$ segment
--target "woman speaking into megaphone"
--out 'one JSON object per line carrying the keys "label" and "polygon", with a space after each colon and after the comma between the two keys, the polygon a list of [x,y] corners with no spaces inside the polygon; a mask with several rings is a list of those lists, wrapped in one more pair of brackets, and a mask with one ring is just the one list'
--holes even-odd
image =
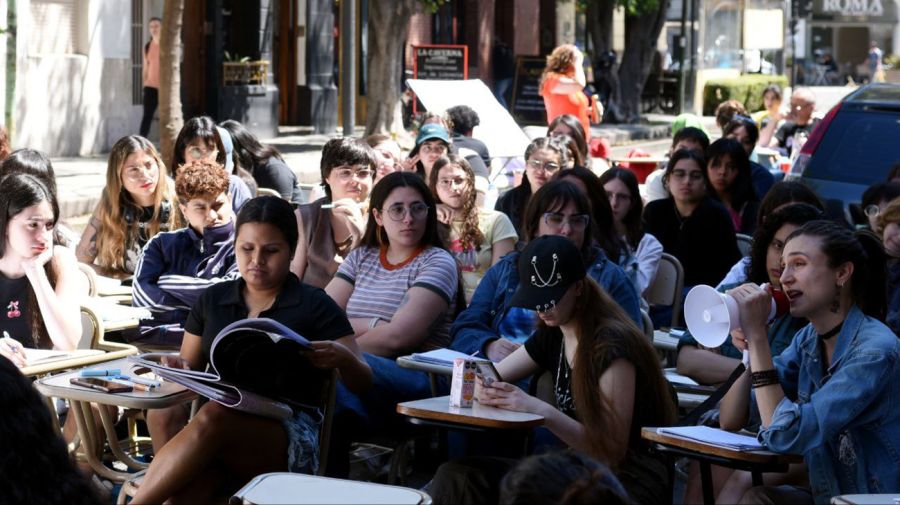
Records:
{"label": "woman speaking into megaphone", "polygon": [[829,221],[811,221],[787,236],[782,255],[781,285],[790,302],[791,316],[808,318],[809,324],[797,333],[789,346],[773,359],[767,336],[766,323],[771,303],[770,294],[756,285],[746,284],[729,292],[739,306],[741,330],[733,335],[732,342],[739,350],[750,349],[750,368],[733,385],[720,406],[720,424],[723,429],[738,430],[747,420],[752,386],[762,423],[758,438],[772,452],[802,454],[808,467],[811,489],[760,486],[747,491],[741,503],[827,503],[831,496],[851,493],[872,494],[900,491],[900,477],[896,459],[900,445],[900,404],[895,400],[900,394],[900,339],[882,322],[886,308],[886,277],[885,254],[876,236],[866,233],[856,234]]}

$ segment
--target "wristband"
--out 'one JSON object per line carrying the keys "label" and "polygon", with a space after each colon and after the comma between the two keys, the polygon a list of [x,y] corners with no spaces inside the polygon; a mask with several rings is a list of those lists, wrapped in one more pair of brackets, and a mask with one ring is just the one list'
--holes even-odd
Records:
{"label": "wristband", "polygon": [[774,370],[766,370],[751,373],[751,384],[754,389],[771,385],[779,384],[779,380],[777,371],[773,369]]}

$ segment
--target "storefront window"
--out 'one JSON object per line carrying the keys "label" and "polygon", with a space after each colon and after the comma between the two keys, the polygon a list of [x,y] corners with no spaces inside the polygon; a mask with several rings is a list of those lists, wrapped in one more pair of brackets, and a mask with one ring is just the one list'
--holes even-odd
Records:
{"label": "storefront window", "polygon": [[736,0],[703,0],[701,13],[702,35],[701,41],[703,68],[710,69],[743,69],[741,31],[742,16],[740,2]]}

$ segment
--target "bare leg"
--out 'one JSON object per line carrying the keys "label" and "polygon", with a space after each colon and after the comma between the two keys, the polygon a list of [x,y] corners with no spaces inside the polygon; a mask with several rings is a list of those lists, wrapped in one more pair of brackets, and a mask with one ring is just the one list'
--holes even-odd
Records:
{"label": "bare leg", "polygon": [[210,402],[203,406],[192,421],[167,444],[159,452],[150,467],[132,503],[159,503],[180,493],[208,470],[213,462],[220,463],[243,482],[261,473],[287,470],[287,436],[280,422],[270,419],[243,413],[223,406],[215,402]]}
{"label": "bare leg", "polygon": [[[695,461],[691,461],[688,467],[688,479],[686,485],[683,503],[687,505],[703,503],[703,498],[699,464]],[[718,492],[734,471],[733,469],[721,467],[716,465],[711,465],[711,472],[714,497],[718,495]],[[729,502],[716,501],[720,503],[736,503],[736,500]]]}
{"label": "bare leg", "polygon": [[[731,477],[725,482],[720,493],[717,496],[717,503],[739,503],[743,496],[749,491],[752,486],[752,478],[750,472],[742,471],[735,471]],[[764,486],[799,485],[808,485],[808,474],[805,464],[791,464],[787,473],[766,473],[762,474]]]}
{"label": "bare leg", "polygon": [[182,430],[188,422],[190,411],[190,403],[165,408],[149,410],[146,413],[146,419],[147,425],[151,438],[154,454],[159,454],[164,445]]}

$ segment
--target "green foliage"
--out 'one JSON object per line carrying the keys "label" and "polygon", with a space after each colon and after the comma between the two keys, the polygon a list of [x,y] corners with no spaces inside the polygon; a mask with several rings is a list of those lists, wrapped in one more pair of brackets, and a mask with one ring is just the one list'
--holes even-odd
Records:
{"label": "green foliage", "polygon": [[561,2],[575,1],[577,10],[584,12],[589,4],[593,3],[600,4],[607,3],[612,3],[617,7],[624,7],[627,16],[639,16],[656,12],[659,6],[659,0],[557,0]]}
{"label": "green foliage", "polygon": [[763,109],[762,92],[770,84],[776,84],[784,88],[788,86],[788,76],[777,75],[745,74],[737,78],[710,80],[706,82],[703,93],[703,115],[712,116],[720,103],[733,99],[740,101],[749,113]]}
{"label": "green foliage", "polygon": [[227,51],[224,52],[225,61],[231,63],[244,63],[250,61],[250,57],[248,56],[241,57],[236,54],[232,55]]}
{"label": "green foliage", "polygon": [[424,7],[427,12],[433,13],[437,12],[438,9],[445,4],[449,3],[450,0],[418,0]]}

